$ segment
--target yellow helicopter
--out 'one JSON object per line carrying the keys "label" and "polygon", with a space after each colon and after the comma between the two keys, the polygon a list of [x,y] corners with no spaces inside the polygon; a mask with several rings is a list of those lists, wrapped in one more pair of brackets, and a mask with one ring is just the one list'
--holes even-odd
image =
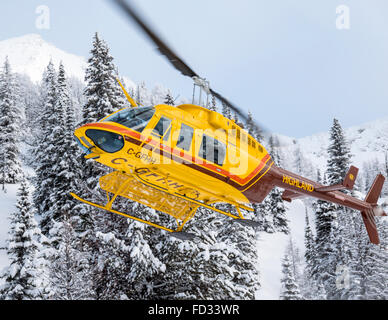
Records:
{"label": "yellow helicopter", "polygon": [[[379,244],[379,239],[374,220],[374,216],[386,215],[377,203],[385,178],[381,174],[377,176],[365,200],[360,200],[339,191],[353,188],[358,169],[352,166],[346,176],[342,184],[326,186],[297,175],[276,166],[268,153],[261,144],[238,124],[215,111],[193,104],[186,104],[175,107],[163,104],[152,106],[138,106],[118,80],[131,106],[120,110],[102,119],[96,123],[88,123],[74,131],[80,147],[86,151],[86,158],[93,159],[115,170],[99,179],[99,185],[107,194],[107,203],[99,204],[88,201],[72,193],[74,198],[93,206],[152,226],[169,232],[174,236],[181,239],[192,239],[195,235],[183,231],[184,226],[195,214],[199,207],[204,207],[227,216],[242,224],[254,227],[259,226],[257,222],[244,218],[243,211],[253,211],[250,204],[262,202],[271,190],[276,186],[284,189],[282,198],[286,201],[309,196],[339,204],[360,211],[362,215],[371,243]],[[227,105],[246,121],[247,115],[214,90],[171,50],[141,19],[131,6],[125,0],[114,0],[156,44],[160,52],[167,57],[171,64],[183,74],[192,78],[197,86]],[[112,206],[118,196],[130,199],[176,218],[177,227],[173,229],[113,209]],[[216,208],[216,203],[228,203],[236,209],[236,214]]]}

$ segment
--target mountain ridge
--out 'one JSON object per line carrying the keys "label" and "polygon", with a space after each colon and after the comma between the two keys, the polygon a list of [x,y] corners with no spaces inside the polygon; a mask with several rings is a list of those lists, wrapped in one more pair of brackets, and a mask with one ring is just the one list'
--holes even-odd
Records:
{"label": "mountain ridge", "polygon": [[[53,44],[43,39],[39,34],[32,33],[3,40],[0,41],[0,67],[8,56],[8,58],[13,72],[23,74],[28,76],[33,83],[40,83],[44,71],[51,60],[57,70],[61,61],[62,62],[68,76],[73,77],[84,83],[85,81],[85,72],[88,64],[85,57],[69,53],[57,47]],[[121,76],[124,80],[125,86],[133,88],[137,86],[128,76]]]}
{"label": "mountain ridge", "polygon": [[38,34],[33,34],[33,33],[0,41],[0,63],[2,64],[7,56],[8,57],[12,70],[15,72],[27,75],[33,83],[38,83],[41,81],[42,75],[51,59],[56,68],[58,67],[60,62],[62,61],[68,75],[77,78],[83,82],[84,80],[84,75],[87,65],[87,60],[83,57],[68,53],[58,48],[54,45],[46,41]]}

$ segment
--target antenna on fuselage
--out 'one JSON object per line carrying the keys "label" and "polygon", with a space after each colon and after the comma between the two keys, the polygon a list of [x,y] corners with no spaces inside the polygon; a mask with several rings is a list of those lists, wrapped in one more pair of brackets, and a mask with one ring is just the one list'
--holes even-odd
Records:
{"label": "antenna on fuselage", "polygon": [[138,106],[135,101],[129,94],[126,90],[122,83],[121,82],[117,77],[116,80],[120,86],[122,90],[124,93],[124,94],[131,105],[132,107],[136,107]]}

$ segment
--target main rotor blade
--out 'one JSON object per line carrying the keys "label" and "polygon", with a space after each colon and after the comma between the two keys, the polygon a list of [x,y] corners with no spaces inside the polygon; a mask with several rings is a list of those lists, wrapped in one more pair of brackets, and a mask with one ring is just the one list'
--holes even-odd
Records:
{"label": "main rotor blade", "polygon": [[[241,109],[232,104],[231,102],[220,94],[213,90],[214,89],[209,88],[210,93],[214,96],[220,101],[227,106],[236,113],[246,122],[248,122],[249,118],[248,114]],[[257,121],[252,118],[250,120],[259,132],[264,133],[269,133],[268,129],[262,125],[258,124]]]}
{"label": "main rotor blade", "polygon": [[[199,75],[192,70],[182,59],[178,57],[170,47],[168,47],[166,43],[158,36],[156,34],[144,21],[140,16],[129,3],[125,0],[113,0],[128,16],[136,22],[136,23],[142,30],[156,45],[158,50],[162,55],[166,56],[170,63],[179,71],[184,75],[189,77],[193,79],[197,78],[202,79]],[[209,88],[210,93],[219,100],[226,105],[240,116],[244,121],[248,121],[248,117],[247,113],[242,110],[231,103],[227,99],[217,92]],[[264,126],[258,125],[256,121],[252,119],[253,124],[259,131],[264,132],[268,132]]]}
{"label": "main rotor blade", "polygon": [[165,42],[161,40],[159,36],[157,36],[155,32],[148,27],[140,17],[138,13],[134,10],[132,6],[129,5],[127,1],[123,0],[113,0],[129,17],[133,19],[142,30],[150,37],[152,41],[156,44],[157,48],[162,55],[166,56],[170,63],[179,71],[186,76],[193,77],[198,76],[185,62],[176,55],[172,49],[167,46]]}

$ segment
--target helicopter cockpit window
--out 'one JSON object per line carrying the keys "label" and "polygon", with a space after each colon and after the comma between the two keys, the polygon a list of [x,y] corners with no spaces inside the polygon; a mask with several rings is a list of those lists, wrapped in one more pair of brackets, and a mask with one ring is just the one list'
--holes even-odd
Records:
{"label": "helicopter cockpit window", "polygon": [[214,163],[218,165],[222,166],[224,162],[226,154],[226,145],[218,140],[204,134],[198,155],[202,158],[206,160]]}
{"label": "helicopter cockpit window", "polygon": [[104,151],[110,153],[114,153],[122,149],[124,145],[124,140],[123,136],[113,132],[95,129],[88,129],[85,133],[87,137],[93,141],[95,145]]}
{"label": "helicopter cockpit window", "polygon": [[155,113],[155,107],[138,107],[136,108],[129,108],[119,111],[114,114],[103,120],[103,122],[115,122],[125,126],[141,133],[147,125],[149,121]]}
{"label": "helicopter cockpit window", "polygon": [[[167,132],[168,128],[169,129],[171,124],[171,120],[163,116],[162,116],[158,122],[155,127],[152,131],[151,134],[157,137],[162,138],[164,135],[164,139],[165,141],[167,136],[167,139],[170,131],[170,130]],[[166,134],[165,134],[166,132],[168,133]]]}
{"label": "helicopter cockpit window", "polygon": [[183,123],[182,123],[180,132],[176,146],[184,150],[189,151],[190,149],[191,144],[193,136],[194,130],[194,129],[187,125]]}

